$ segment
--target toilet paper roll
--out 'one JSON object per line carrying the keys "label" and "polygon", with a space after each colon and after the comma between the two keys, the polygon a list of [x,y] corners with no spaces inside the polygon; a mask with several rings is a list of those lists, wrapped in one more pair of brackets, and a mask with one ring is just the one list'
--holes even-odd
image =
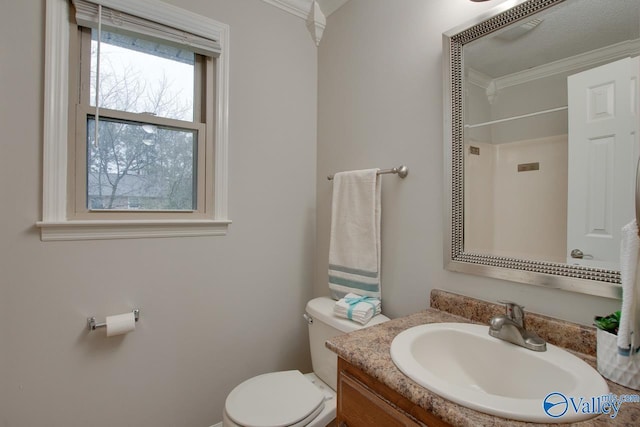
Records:
{"label": "toilet paper roll", "polygon": [[128,313],[110,316],[106,316],[106,333],[107,337],[119,335],[127,333],[135,329],[135,316],[133,312]]}

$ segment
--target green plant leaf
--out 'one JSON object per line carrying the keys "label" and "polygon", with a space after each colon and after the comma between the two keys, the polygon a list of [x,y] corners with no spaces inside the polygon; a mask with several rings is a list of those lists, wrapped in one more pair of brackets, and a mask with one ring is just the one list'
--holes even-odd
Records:
{"label": "green plant leaf", "polygon": [[594,319],[596,327],[600,329],[617,335],[618,330],[620,322],[621,315],[621,311],[617,311],[609,315],[604,317],[600,316],[596,316]]}

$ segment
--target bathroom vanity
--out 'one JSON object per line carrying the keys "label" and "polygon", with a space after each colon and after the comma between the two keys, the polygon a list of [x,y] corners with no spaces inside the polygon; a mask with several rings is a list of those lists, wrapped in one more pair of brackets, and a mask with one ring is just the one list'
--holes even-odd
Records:
{"label": "bathroom vanity", "polygon": [[[490,318],[504,311],[502,306],[434,289],[431,296],[431,307],[424,311],[355,332],[335,337],[326,342],[326,346],[338,355],[338,382],[337,425],[350,427],[367,426],[478,426],[482,425],[501,426],[525,426],[529,423],[493,416],[462,406],[444,398],[422,387],[406,376],[395,366],[389,353],[393,339],[401,332],[412,327],[428,323],[444,322],[478,323],[487,325]],[[528,326],[548,342],[566,349],[595,367],[595,329],[535,314],[530,312],[527,319]],[[606,414],[575,424],[581,426],[640,426],[640,403],[623,403],[614,421]],[[640,393],[608,381],[610,392],[617,395]]]}
{"label": "bathroom vanity", "polygon": [[338,382],[337,425],[353,427],[378,425],[383,426],[416,426],[424,425],[437,427],[451,426],[428,411],[404,397],[393,389],[380,382],[343,359],[338,358]]}

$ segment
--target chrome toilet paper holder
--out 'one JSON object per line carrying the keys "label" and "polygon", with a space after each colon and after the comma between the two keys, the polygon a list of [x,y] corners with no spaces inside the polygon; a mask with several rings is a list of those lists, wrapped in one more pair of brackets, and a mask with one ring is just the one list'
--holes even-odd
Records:
{"label": "chrome toilet paper holder", "polygon": [[[87,320],[87,326],[89,331],[92,331],[99,328],[103,328],[106,327],[106,322],[101,323],[97,323],[96,318],[94,317],[89,317]],[[135,322],[138,322],[140,315],[140,311],[139,309],[135,309],[133,310]]]}

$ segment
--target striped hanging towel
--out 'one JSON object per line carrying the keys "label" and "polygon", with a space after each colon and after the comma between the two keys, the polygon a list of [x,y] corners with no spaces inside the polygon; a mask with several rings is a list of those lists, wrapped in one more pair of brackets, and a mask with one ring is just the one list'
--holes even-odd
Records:
{"label": "striped hanging towel", "polygon": [[335,173],[333,181],[333,192],[329,260],[329,286],[332,298],[337,300],[352,292],[356,294],[381,299],[380,278],[380,253],[381,185],[377,174],[378,169],[363,170]]}

